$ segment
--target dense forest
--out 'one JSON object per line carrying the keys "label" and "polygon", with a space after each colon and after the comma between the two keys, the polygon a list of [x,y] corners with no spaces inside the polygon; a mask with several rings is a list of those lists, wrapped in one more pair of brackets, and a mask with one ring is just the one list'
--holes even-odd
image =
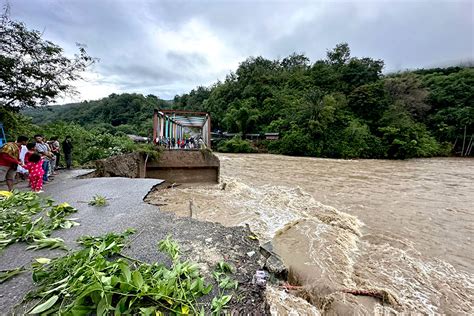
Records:
{"label": "dense forest", "polygon": [[[99,127],[113,134],[129,133],[147,136],[151,133],[151,109],[168,107],[210,112],[213,120],[213,131],[217,130],[240,133],[243,137],[246,133],[280,132],[280,140],[261,144],[271,152],[292,155],[343,158],[395,158],[426,157],[461,153],[463,146],[465,154],[474,129],[474,67],[457,67],[426,69],[383,75],[384,61],[375,59],[351,57],[348,44],[340,44],[335,48],[327,52],[327,58],[312,63],[305,55],[293,54],[280,60],[271,60],[260,57],[251,57],[241,63],[236,71],[229,74],[223,82],[219,82],[209,87],[199,87],[188,93],[175,97],[172,102],[162,100],[152,95],[144,96],[137,94],[111,95],[104,99],[37,110],[28,110],[24,113],[32,117],[35,123],[46,123],[60,120],[77,123],[88,128]],[[233,139],[218,147],[228,151],[249,151],[248,144],[238,139]]]}
{"label": "dense forest", "polygon": [[209,88],[200,87],[187,94],[175,97],[173,107],[177,108],[209,111],[217,124],[216,129],[239,133],[280,132],[281,140],[269,144],[270,151],[283,154],[343,158],[402,158],[447,155],[454,151],[461,152],[465,130],[468,140],[474,131],[474,67],[456,67],[411,71],[382,76],[383,61],[370,58],[351,57],[348,44],[340,44],[334,49],[327,52],[327,58],[311,64],[307,56],[294,54],[280,60],[270,60],[260,57],[250,58],[240,64],[236,72],[228,75],[224,82],[219,82]]}

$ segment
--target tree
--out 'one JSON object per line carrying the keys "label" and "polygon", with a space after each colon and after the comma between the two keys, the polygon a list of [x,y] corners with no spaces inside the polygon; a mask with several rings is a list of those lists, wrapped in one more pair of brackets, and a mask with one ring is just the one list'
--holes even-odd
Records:
{"label": "tree", "polygon": [[348,86],[348,92],[357,87],[367,84],[375,82],[380,78],[384,64],[383,60],[375,60],[371,58],[351,58],[349,62],[341,68],[341,78]]}
{"label": "tree", "polygon": [[385,63],[381,60],[377,60],[366,57],[364,58],[350,57],[350,49],[347,43],[342,43],[337,45],[333,50],[327,52],[327,64],[334,67],[336,78],[341,81],[342,86],[341,87],[344,92],[349,93],[355,88],[379,80]]}
{"label": "tree", "polygon": [[237,102],[232,106],[230,110],[225,116],[223,121],[225,125],[230,129],[236,128],[241,133],[243,137],[250,131],[253,129],[258,119],[258,110],[253,108],[255,103],[255,98],[252,98]]}
{"label": "tree", "polygon": [[[472,135],[474,131],[474,68],[466,68],[459,71],[447,74],[440,72],[427,75],[423,80],[428,88],[429,92],[428,101],[431,105],[431,110],[429,114],[427,123],[431,128],[439,139],[443,141],[456,142],[456,138],[463,141],[464,133],[465,128],[468,135]],[[458,146],[457,150],[461,150],[462,146],[462,141],[457,141]]]}
{"label": "tree", "polygon": [[340,66],[347,63],[350,59],[350,49],[348,44],[346,43],[341,43],[336,45],[336,46],[333,50],[329,51],[327,51],[327,58],[330,64],[337,65],[335,66]]}
{"label": "tree", "polygon": [[355,158],[359,157],[364,158],[370,158],[377,157],[381,148],[381,143],[378,137],[371,134],[369,127],[365,124],[360,122],[360,120],[352,118],[348,122],[348,126],[341,132],[341,139],[337,143],[339,153],[342,158]]}
{"label": "tree", "polygon": [[419,121],[426,116],[431,107],[427,102],[428,90],[424,87],[422,82],[418,76],[412,73],[406,73],[399,76],[385,79],[384,82],[385,87],[390,97],[392,102],[398,101],[403,104],[406,110],[411,114],[414,119]]}
{"label": "tree", "polygon": [[306,156],[310,155],[310,151],[309,146],[311,143],[311,139],[308,134],[307,134],[296,125],[293,125],[288,133],[287,133],[279,140],[269,144],[269,148],[271,152],[282,154],[300,156]]}
{"label": "tree", "polygon": [[307,120],[309,133],[314,137],[322,135],[331,123],[335,120],[334,116],[337,106],[337,102],[333,96],[329,95],[322,97],[318,91],[310,91],[306,97],[307,101],[306,105],[307,107],[306,111],[302,111],[307,116],[303,119]]}
{"label": "tree", "polygon": [[381,117],[383,113],[387,108],[389,104],[386,90],[381,82],[379,82],[361,86],[355,89],[349,96],[349,106],[354,113],[359,117],[367,121],[372,125],[376,123]]}
{"label": "tree", "polygon": [[439,143],[431,136],[425,125],[414,121],[409,113],[400,101],[388,107],[380,121],[382,127],[377,128],[382,135],[382,141],[385,148],[385,152],[388,158],[402,159],[416,157],[428,157],[440,154],[444,154],[441,150]]}
{"label": "tree", "polygon": [[6,108],[18,110],[24,107],[33,107],[50,103],[60,94],[72,94],[77,92],[71,82],[81,78],[80,73],[96,61],[88,55],[84,47],[78,44],[79,52],[72,59],[65,56],[62,48],[42,38],[42,34],[38,31],[28,29],[25,24],[9,19],[8,6],[1,17],[0,32],[0,105]]}
{"label": "tree", "polygon": [[302,54],[299,54],[293,53],[281,61],[281,65],[284,69],[289,70],[296,70],[301,69],[306,70],[309,66],[309,62],[310,62],[309,58]]}

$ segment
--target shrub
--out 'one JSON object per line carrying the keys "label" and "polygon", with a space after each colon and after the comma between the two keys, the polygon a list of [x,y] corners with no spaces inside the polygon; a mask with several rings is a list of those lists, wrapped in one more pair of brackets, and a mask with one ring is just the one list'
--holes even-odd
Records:
{"label": "shrub", "polygon": [[246,140],[242,140],[240,136],[234,136],[232,139],[224,141],[220,143],[219,144],[217,149],[219,152],[234,153],[251,153],[256,152],[256,151],[250,142]]}
{"label": "shrub", "polygon": [[302,156],[306,156],[310,155],[310,149],[311,139],[308,134],[299,129],[295,129],[284,135],[282,139],[277,141],[271,142],[269,145],[269,151],[273,153],[283,154],[288,155]]}

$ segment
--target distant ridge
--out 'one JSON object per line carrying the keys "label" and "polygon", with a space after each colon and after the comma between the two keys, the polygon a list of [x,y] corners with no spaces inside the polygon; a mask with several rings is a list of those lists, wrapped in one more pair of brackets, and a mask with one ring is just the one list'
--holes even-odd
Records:
{"label": "distant ridge", "polygon": [[153,109],[158,108],[168,108],[172,106],[173,101],[169,100],[163,100],[153,95],[144,96],[141,94],[122,93],[124,94],[111,94],[110,96],[97,100],[74,103],[70,103],[59,105],[50,105],[22,111],[23,114],[32,118],[32,123],[41,125],[61,121],[76,123],[85,126],[100,126],[110,132],[121,132],[146,136],[149,132],[151,125]]}

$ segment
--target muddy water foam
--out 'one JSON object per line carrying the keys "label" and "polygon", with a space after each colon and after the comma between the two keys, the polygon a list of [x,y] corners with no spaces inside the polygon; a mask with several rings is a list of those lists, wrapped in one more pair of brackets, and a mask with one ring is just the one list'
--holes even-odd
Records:
{"label": "muddy water foam", "polygon": [[[189,215],[189,204],[192,200],[193,216],[202,220],[217,221],[229,226],[247,224],[263,240],[273,240],[276,249],[309,293],[307,299],[321,310],[342,313],[355,311],[364,314],[381,313],[385,311],[459,314],[471,312],[474,308],[473,259],[471,236],[474,230],[474,211],[472,194],[474,183],[474,160],[432,159],[395,162],[370,160],[353,161],[301,158],[266,155],[220,155],[222,182],[219,186],[178,188],[155,193],[152,199],[163,208],[185,216]],[[377,293],[381,297],[354,296],[346,292],[356,290]],[[390,304],[380,304],[385,299],[390,299]]]}

